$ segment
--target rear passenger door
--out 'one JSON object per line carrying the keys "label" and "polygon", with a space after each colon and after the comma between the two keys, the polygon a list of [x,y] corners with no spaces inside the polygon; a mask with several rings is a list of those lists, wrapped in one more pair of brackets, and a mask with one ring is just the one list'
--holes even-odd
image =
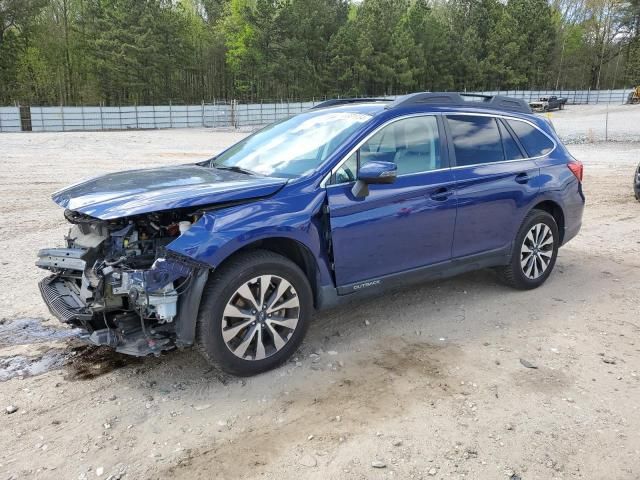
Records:
{"label": "rear passenger door", "polygon": [[539,190],[539,169],[534,160],[529,159],[510,129],[499,117],[476,114],[446,115],[450,154],[452,160],[458,206],[452,253],[453,259],[476,254],[491,252],[504,255],[508,252],[527,209]]}

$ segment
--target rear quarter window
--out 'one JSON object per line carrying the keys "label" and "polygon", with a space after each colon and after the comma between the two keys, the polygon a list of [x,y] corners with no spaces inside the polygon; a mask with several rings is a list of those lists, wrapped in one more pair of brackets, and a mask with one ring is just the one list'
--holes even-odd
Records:
{"label": "rear quarter window", "polygon": [[523,157],[520,147],[517,144],[512,135],[501,121],[498,121],[500,132],[502,139],[504,150],[506,160],[513,160],[522,159]]}
{"label": "rear quarter window", "polygon": [[544,134],[539,130],[528,123],[517,120],[507,120],[507,122],[519,139],[522,145],[527,152],[529,157],[536,157],[543,156],[551,152],[554,147],[554,143]]}

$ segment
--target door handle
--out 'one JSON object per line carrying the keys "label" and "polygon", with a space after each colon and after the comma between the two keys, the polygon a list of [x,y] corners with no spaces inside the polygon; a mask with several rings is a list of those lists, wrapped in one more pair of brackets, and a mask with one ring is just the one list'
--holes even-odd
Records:
{"label": "door handle", "polygon": [[430,196],[431,199],[437,201],[445,201],[453,194],[453,190],[447,189],[449,188],[442,187],[433,192]]}
{"label": "door handle", "polygon": [[528,183],[531,178],[527,173],[520,173],[515,177],[515,181],[520,184],[524,184]]}

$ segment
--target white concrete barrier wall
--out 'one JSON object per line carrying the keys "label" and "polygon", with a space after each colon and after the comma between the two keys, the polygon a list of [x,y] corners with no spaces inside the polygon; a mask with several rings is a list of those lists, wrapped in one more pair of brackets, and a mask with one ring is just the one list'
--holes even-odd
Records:
{"label": "white concrete barrier wall", "polygon": [[[292,102],[241,104],[234,102],[226,104],[175,105],[110,107],[30,107],[32,131],[55,131],[148,129],[206,127],[212,128],[219,127],[255,127],[272,123],[300,113],[318,104],[321,100],[309,102]],[[621,104],[626,102],[630,89],[616,90],[541,90],[468,92],[486,95],[504,95],[531,101],[541,97],[554,95],[568,98],[568,104],[585,104],[602,103]],[[0,107],[0,132],[21,131],[20,111],[19,107]]]}
{"label": "white concrete barrier wall", "polygon": [[145,129],[207,127],[222,127],[231,125],[231,107],[227,105],[209,105],[175,106],[165,106],[96,107],[31,107],[31,122],[33,131],[56,131]]}
{"label": "white concrete barrier wall", "polygon": [[543,97],[553,96],[564,97],[568,99],[568,104],[596,104],[600,103],[621,104],[625,103],[629,94],[632,89],[618,89],[614,90],[531,90],[519,91],[517,90],[472,92],[487,95],[494,95],[498,94],[523,99],[527,101],[533,101]]}
{"label": "white concrete barrier wall", "polygon": [[295,103],[272,103],[250,104],[236,104],[236,110],[235,121],[237,127],[257,125],[266,125],[279,120],[285,119],[311,108],[321,102],[297,102]]}
{"label": "white concrete barrier wall", "polygon": [[21,126],[19,108],[17,107],[0,107],[0,132],[17,132],[21,131]]}

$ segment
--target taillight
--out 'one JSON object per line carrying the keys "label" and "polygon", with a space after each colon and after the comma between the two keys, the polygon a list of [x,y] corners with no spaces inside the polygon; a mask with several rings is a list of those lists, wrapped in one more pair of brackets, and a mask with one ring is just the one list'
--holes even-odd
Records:
{"label": "taillight", "polygon": [[568,167],[575,176],[581,183],[583,179],[583,172],[584,168],[582,162],[581,162],[577,160],[571,160],[567,165]]}

